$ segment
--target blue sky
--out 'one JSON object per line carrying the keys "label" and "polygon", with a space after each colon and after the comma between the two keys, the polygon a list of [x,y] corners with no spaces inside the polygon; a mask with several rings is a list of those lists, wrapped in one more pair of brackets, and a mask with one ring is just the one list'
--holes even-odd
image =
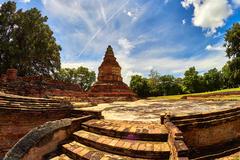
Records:
{"label": "blue sky", "polygon": [[[172,74],[176,76],[182,76],[185,70],[192,66],[196,66],[200,73],[204,72],[214,67],[221,69],[224,64],[228,59],[225,56],[223,44],[225,31],[235,22],[239,22],[240,0],[17,0],[17,7],[27,9],[35,7],[41,10],[42,14],[48,16],[48,23],[53,31],[58,43],[62,46],[61,57],[62,63],[62,67],[71,67],[85,66],[96,71],[102,60],[106,48],[109,44],[113,47],[116,56],[122,68],[123,77],[125,82],[129,82],[131,75],[136,74],[147,76],[151,69],[157,70],[162,74]],[[0,4],[5,1],[0,0]]]}

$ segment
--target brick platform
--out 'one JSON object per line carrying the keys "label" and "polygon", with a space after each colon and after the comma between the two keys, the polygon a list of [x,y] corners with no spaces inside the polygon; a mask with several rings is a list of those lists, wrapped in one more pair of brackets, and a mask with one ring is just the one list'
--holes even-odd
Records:
{"label": "brick platform", "polygon": [[82,125],[85,130],[93,132],[98,134],[109,135],[113,137],[124,138],[131,138],[137,140],[145,140],[156,141],[160,141],[162,142],[167,141],[168,136],[168,132],[165,126],[158,123],[146,123],[142,122],[124,121],[104,120],[89,120],[91,121],[84,122]]}
{"label": "brick platform", "polygon": [[89,121],[82,123],[82,130],[77,131],[73,133],[73,139],[66,143],[60,146],[59,155],[49,158],[53,160],[62,158],[63,159],[102,159],[100,160],[107,159],[125,159],[129,160],[136,159],[169,159],[170,155],[170,147],[168,143],[168,132],[165,126],[155,123],[145,123],[125,121],[119,121],[97,120],[89,120]]}
{"label": "brick platform", "polygon": [[0,146],[0,160],[8,150],[22,137],[33,128],[40,125],[46,123],[44,122],[65,118],[70,116],[71,108],[71,104],[67,102],[48,99],[42,98],[37,98],[20,96],[9,94],[5,94],[0,92]]}

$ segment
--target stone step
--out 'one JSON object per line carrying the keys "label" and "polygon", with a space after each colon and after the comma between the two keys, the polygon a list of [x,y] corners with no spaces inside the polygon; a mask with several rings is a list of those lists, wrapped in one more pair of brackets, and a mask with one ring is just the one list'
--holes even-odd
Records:
{"label": "stone step", "polygon": [[90,146],[103,151],[111,153],[116,154],[132,157],[140,158],[161,159],[168,159],[170,155],[170,150],[169,146],[167,142],[146,141],[123,139],[115,138],[97,134],[89,132],[83,130],[79,130],[81,131],[74,132],[73,136],[76,141],[85,145]]}
{"label": "stone step", "polygon": [[40,99],[35,98],[23,97],[19,98],[21,97],[14,97],[14,96],[12,97],[0,95],[0,99],[5,100],[11,101],[26,102],[31,102],[35,103],[35,102],[50,103],[58,103],[59,101],[51,99],[42,99],[38,98]]}
{"label": "stone step", "polygon": [[61,155],[50,158],[49,160],[71,160],[73,159],[64,154],[61,154]]}
{"label": "stone step", "polygon": [[[113,154],[101,151],[90,147],[79,143],[75,141],[72,141],[72,142],[62,145],[62,151],[67,155],[73,159],[78,160],[76,159],[93,160],[134,160],[137,158],[134,158],[118,155]],[[141,159],[136,159],[139,160]]]}
{"label": "stone step", "polygon": [[106,120],[105,120],[92,120],[85,122],[82,124],[82,128],[87,131],[92,132],[103,135],[114,137],[127,139],[144,140],[167,142],[168,136],[168,131],[166,127],[165,126],[155,122],[149,123],[129,121]]}

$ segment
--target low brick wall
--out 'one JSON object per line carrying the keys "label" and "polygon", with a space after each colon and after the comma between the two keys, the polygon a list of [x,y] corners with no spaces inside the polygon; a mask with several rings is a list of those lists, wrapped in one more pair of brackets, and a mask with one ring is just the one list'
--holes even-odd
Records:
{"label": "low brick wall", "polygon": [[169,133],[168,138],[168,142],[170,146],[171,152],[171,160],[188,160],[189,150],[183,139],[183,134],[172,122],[168,121],[166,121],[165,124],[166,128],[167,128]]}
{"label": "low brick wall", "polygon": [[185,130],[184,132],[185,142],[192,148],[199,148],[209,146],[213,146],[211,145],[225,143],[231,140],[239,139],[240,137],[240,119],[232,121],[226,122],[210,126],[206,126],[205,128],[199,128],[197,127],[190,130]]}
{"label": "low brick wall", "polygon": [[172,117],[172,121],[183,133],[184,141],[190,149],[191,156],[194,157],[203,156],[201,155],[210,154],[216,152],[225,146],[230,144],[234,147],[234,143],[240,140],[240,106],[239,108],[208,114],[197,115],[181,117]]}
{"label": "low brick wall", "polygon": [[33,128],[37,126],[41,125],[48,121],[51,121],[60,119],[68,117],[70,114],[70,110],[37,110],[39,111],[34,110],[14,109],[10,109],[10,106],[9,109],[0,108],[0,113],[0,160],[8,150],[23,136]]}
{"label": "low brick wall", "polygon": [[33,129],[24,136],[19,142],[15,144],[13,148],[5,155],[4,160],[20,160],[18,159],[27,160],[39,160],[44,159],[44,155],[48,154],[56,150],[60,142],[66,139],[75,131],[79,129],[81,123],[85,121],[89,120],[93,118],[93,116],[84,116],[86,117],[76,118],[70,118],[48,122],[41,126],[37,127]]}

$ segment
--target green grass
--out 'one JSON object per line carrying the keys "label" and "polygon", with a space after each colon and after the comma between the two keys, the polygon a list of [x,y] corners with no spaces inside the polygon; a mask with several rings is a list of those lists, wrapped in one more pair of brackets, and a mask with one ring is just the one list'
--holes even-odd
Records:
{"label": "green grass", "polygon": [[[212,93],[216,93],[227,92],[240,91],[240,88],[232,88],[230,89],[226,89],[210,92],[197,93],[189,94],[175,95],[165,96],[151,97],[147,98],[151,100],[163,99],[176,100],[180,99],[184,96],[200,95],[210,94]],[[222,96],[220,99],[219,97],[213,98],[210,99],[217,99],[230,100],[234,99],[232,100],[240,100],[240,94],[239,96],[237,95],[225,95],[227,96]]]}

